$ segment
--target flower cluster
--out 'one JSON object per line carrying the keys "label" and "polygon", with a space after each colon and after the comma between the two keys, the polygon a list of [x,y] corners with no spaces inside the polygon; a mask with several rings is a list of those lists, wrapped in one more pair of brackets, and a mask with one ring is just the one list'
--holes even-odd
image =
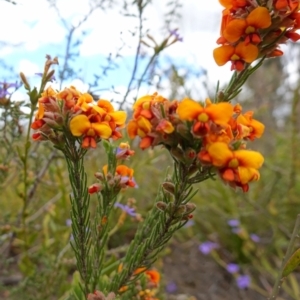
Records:
{"label": "flower cluster", "polygon": [[160,144],[164,145],[176,159],[191,165],[191,173],[204,168],[215,168],[223,180],[233,187],[241,187],[244,192],[248,191],[248,183],[259,178],[258,170],[264,161],[262,155],[258,152],[246,150],[246,141],[261,137],[264,130],[264,125],[253,118],[253,112],[242,113],[242,108],[239,104],[234,106],[230,103],[212,103],[208,98],[203,104],[190,99],[185,99],[180,102],[176,101],[170,101],[156,94],[141,97],[135,104],[133,118],[129,122],[127,130],[131,139],[138,135],[141,139],[140,146],[143,149]]}
{"label": "flower cluster", "polygon": [[248,1],[244,0],[218,0],[224,8],[222,19],[220,37],[217,41],[221,46],[215,49],[213,53],[216,62],[220,67],[230,61],[231,63],[231,70],[241,71],[245,68],[245,64],[249,64],[258,58],[266,55],[268,57],[280,56],[284,53],[279,49],[279,45],[286,42],[289,39],[295,42],[300,38],[300,36],[297,32],[300,28],[299,0]]}
{"label": "flower cluster", "polygon": [[[98,182],[91,185],[88,189],[88,193],[92,194],[100,192],[107,187],[116,192],[117,192],[128,187],[138,187],[133,176],[134,170],[123,164],[117,164],[113,171],[109,170],[109,165],[104,165],[101,172],[97,172],[93,175],[98,179]],[[134,151],[130,149],[129,143],[121,142],[118,148],[114,148],[114,154],[117,162],[127,159],[133,155],[134,155]]]}
{"label": "flower cluster", "polygon": [[127,129],[130,138],[133,138],[138,135],[141,139],[140,146],[141,149],[145,149],[151,146],[154,146],[161,143],[168,143],[172,144],[173,140],[172,133],[174,132],[174,128],[171,117],[176,110],[177,106],[177,101],[171,102],[165,98],[154,93],[153,95],[147,95],[141,98],[136,101],[133,107],[133,119],[128,122]]}
{"label": "flower cluster", "polygon": [[38,101],[39,105],[35,120],[30,127],[36,131],[33,135],[33,140],[50,140],[58,146],[63,146],[63,139],[66,133],[71,133],[72,137],[80,138],[81,142],[83,148],[95,148],[98,142],[102,139],[107,139],[111,138],[115,140],[121,137],[119,130],[124,126],[127,114],[123,111],[115,111],[111,103],[107,100],[100,99],[96,104],[91,95],[87,93],[81,93],[72,86],[70,88],[66,88],[62,91],[58,92],[49,87],[44,91]]}
{"label": "flower cluster", "polygon": [[[137,269],[134,272],[133,277],[138,275],[142,273],[144,273],[145,277],[146,280],[137,281],[136,285],[135,287],[138,293],[137,295],[137,299],[142,300],[159,300],[159,299],[155,297],[158,291],[158,289],[160,281],[160,273],[157,271],[152,269],[150,270],[146,270],[146,268],[142,267]],[[128,287],[129,286],[124,286],[120,288],[119,292],[123,292],[127,291]],[[119,267],[119,271],[121,270],[123,266],[121,264]]]}

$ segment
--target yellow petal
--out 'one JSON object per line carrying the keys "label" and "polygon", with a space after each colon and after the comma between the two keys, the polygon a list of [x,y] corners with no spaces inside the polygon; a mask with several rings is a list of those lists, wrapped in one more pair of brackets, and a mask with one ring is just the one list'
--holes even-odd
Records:
{"label": "yellow petal", "polygon": [[91,123],[93,129],[94,129],[98,136],[104,139],[106,139],[110,138],[112,134],[112,130],[109,125],[108,125],[105,123]]}
{"label": "yellow petal", "polygon": [[215,123],[220,125],[224,125],[228,123],[231,118],[233,114],[233,106],[229,103],[221,102],[223,103],[213,104],[209,105],[205,110],[205,111],[209,116],[211,120]]}
{"label": "yellow petal", "polygon": [[44,116],[45,109],[43,105],[40,103],[39,102],[38,110],[36,114],[36,118],[38,119],[42,119]]}
{"label": "yellow petal", "polygon": [[235,51],[234,47],[230,45],[223,45],[213,50],[213,56],[217,65],[222,66],[228,62]]}
{"label": "yellow petal", "polygon": [[251,181],[257,181],[260,177],[260,175],[256,168],[249,168],[239,167],[238,169],[240,180],[242,184],[246,184]]}
{"label": "yellow petal", "polygon": [[76,115],[70,122],[70,127],[71,133],[75,136],[80,136],[84,133],[91,128],[91,124],[87,116],[83,115]]}
{"label": "yellow petal", "polygon": [[107,112],[113,112],[114,110],[114,108],[110,101],[102,99],[101,99],[97,102],[97,106],[104,109]]}
{"label": "yellow petal", "polygon": [[150,121],[143,117],[139,117],[137,120],[138,127],[144,131],[146,133],[150,132],[152,127],[152,126],[150,122]]}
{"label": "yellow petal", "polygon": [[92,107],[93,113],[97,113],[101,116],[105,115],[106,113],[107,115],[107,111],[103,109],[103,108],[96,105],[93,105]]}
{"label": "yellow petal", "polygon": [[236,150],[238,151],[234,151],[234,155],[239,161],[239,165],[244,167],[251,168],[259,169],[262,165],[264,161],[264,159],[261,153],[255,151],[245,150]]}
{"label": "yellow petal", "polygon": [[239,40],[244,33],[245,30],[247,26],[247,24],[246,20],[242,19],[234,19],[228,23],[224,30],[223,35],[228,42],[233,43]]}
{"label": "yellow petal", "polygon": [[125,124],[126,119],[127,115],[125,111],[117,111],[113,112],[109,113],[109,114],[112,118],[116,124],[116,125],[121,126]]}
{"label": "yellow petal", "polygon": [[134,120],[130,120],[127,125],[127,132],[129,136],[131,139],[135,138],[135,137],[137,134],[138,126],[136,121]]}
{"label": "yellow petal", "polygon": [[178,115],[181,120],[186,120],[191,121],[196,118],[202,111],[203,113],[203,108],[200,103],[190,99],[184,99],[183,101],[178,104],[177,113]]}
{"label": "yellow petal", "polygon": [[140,106],[145,102],[151,102],[153,98],[153,96],[151,95],[146,95],[140,98],[134,103],[133,108],[134,109],[135,109]]}
{"label": "yellow petal", "polygon": [[258,47],[252,44],[247,44],[247,46],[244,42],[240,42],[236,47],[235,50],[235,54],[236,54],[246,62],[248,63],[252,63],[258,56],[259,52]]}
{"label": "yellow petal", "polygon": [[208,151],[209,154],[212,160],[212,164],[217,167],[222,167],[226,165],[229,160],[233,157],[233,154],[231,150],[229,149],[227,143],[217,142],[209,146]]}
{"label": "yellow petal", "polygon": [[246,19],[248,25],[253,26],[259,29],[260,28],[268,28],[271,24],[271,17],[269,12],[267,8],[265,7],[257,7],[250,13]]}

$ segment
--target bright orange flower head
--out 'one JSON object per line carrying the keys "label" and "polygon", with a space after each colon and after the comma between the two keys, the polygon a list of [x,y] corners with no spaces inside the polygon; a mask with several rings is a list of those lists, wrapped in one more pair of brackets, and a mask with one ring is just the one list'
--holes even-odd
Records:
{"label": "bright orange flower head", "polygon": [[87,93],[83,93],[85,94],[80,95],[77,101],[75,108],[75,110],[81,110],[85,112],[91,108],[92,107],[88,104],[93,102],[93,99],[91,95]]}
{"label": "bright orange flower head", "polygon": [[248,5],[248,1],[246,0],[219,0],[220,4],[227,9],[231,9],[236,10],[240,8],[243,8]]}
{"label": "bright orange flower head", "polygon": [[219,66],[223,66],[225,64],[229,61],[232,63],[231,70],[243,71],[245,62],[248,63],[252,63],[258,56],[259,52],[258,47],[252,44],[247,44],[244,42],[240,42],[237,46],[227,45],[223,45],[215,49],[214,48],[213,55],[216,62]]}
{"label": "bright orange flower head", "polygon": [[227,23],[222,33],[222,34],[227,41],[231,43],[237,42],[240,38],[245,37],[245,41],[247,45],[251,41],[252,43],[257,44],[261,41],[258,31],[260,29],[264,29],[270,27],[271,23],[271,17],[269,12],[267,8],[263,7],[258,7],[251,11],[250,13],[245,19],[241,18],[237,18],[232,20]]}
{"label": "bright orange flower head", "polygon": [[136,136],[143,138],[151,131],[152,127],[152,126],[149,120],[141,116],[136,120],[131,120],[128,122],[127,129],[128,133],[130,138],[134,138]]}
{"label": "bright orange flower head", "polygon": [[145,273],[149,279],[151,283],[152,283],[156,286],[158,286],[158,285],[160,281],[160,273],[158,271],[154,270],[148,270],[146,271],[145,272]]}
{"label": "bright orange flower head", "polygon": [[297,0],[275,0],[275,5],[274,5],[277,10],[281,11],[285,11],[289,12],[297,10],[299,7],[299,1]]}
{"label": "bright orange flower head", "polygon": [[154,115],[152,111],[152,106],[157,103],[162,103],[169,100],[161,96],[156,93],[152,94],[154,95],[147,95],[140,98],[134,103],[133,108],[134,112],[133,116],[134,118],[138,118],[140,116],[150,120],[154,117]]}
{"label": "bright orange flower head", "polygon": [[42,103],[47,103],[49,102],[49,98],[51,98],[52,96],[52,98],[56,97],[57,93],[50,85],[47,89],[45,89],[41,95],[41,98],[39,98],[39,102]]}
{"label": "bright orange flower head", "polygon": [[134,170],[130,168],[125,165],[118,165],[116,169],[116,174],[121,176],[121,179],[120,184],[124,186],[135,187],[136,187],[136,183],[133,178]]}
{"label": "bright orange flower head", "polygon": [[74,86],[69,87],[71,88],[66,88],[62,91],[57,94],[56,97],[59,100],[63,100],[65,103],[66,108],[69,109],[73,108],[81,94]]}
{"label": "bright orange flower head", "polygon": [[204,107],[199,103],[193,100],[189,99],[185,99],[178,104],[177,113],[179,117],[182,121],[194,121],[193,132],[197,135],[205,135],[209,132],[210,128],[210,123],[214,123],[218,125],[226,126],[231,117],[233,113],[233,108],[231,104],[223,102],[223,103],[212,104],[208,98],[206,101],[206,106]]}
{"label": "bright orange flower head", "polygon": [[239,186],[246,186],[249,182],[254,181],[259,179],[259,174],[258,169],[262,166],[264,159],[262,155],[258,152],[246,150],[238,150],[232,151],[227,144],[220,142],[216,142],[209,147],[207,151],[213,165],[219,169],[222,179],[228,182],[236,183]]}
{"label": "bright orange flower head", "polygon": [[70,124],[70,128],[72,135],[78,137],[83,136],[83,140],[82,147],[87,148],[91,147],[94,148],[96,147],[96,140],[99,138],[107,139],[111,137],[112,133],[112,129],[107,123],[102,121],[100,115],[92,114],[88,116],[80,114],[71,119]]}
{"label": "bright orange flower head", "polygon": [[236,119],[238,130],[240,131],[239,134],[238,138],[250,138],[248,139],[253,140],[256,138],[260,138],[262,135],[264,131],[265,126],[260,122],[252,118],[253,117],[253,113],[254,112],[250,111],[248,113],[238,115],[237,120]]}

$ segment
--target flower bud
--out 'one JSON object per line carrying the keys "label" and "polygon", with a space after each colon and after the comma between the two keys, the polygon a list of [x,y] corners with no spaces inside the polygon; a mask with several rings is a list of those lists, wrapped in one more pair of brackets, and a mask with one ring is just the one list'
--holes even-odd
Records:
{"label": "flower bud", "polygon": [[184,154],[182,150],[180,148],[176,147],[177,148],[171,148],[170,152],[173,157],[178,160],[182,162],[184,162]]}
{"label": "flower bud", "polygon": [[99,183],[95,183],[91,185],[88,189],[88,193],[91,194],[96,193],[102,190],[103,189],[102,185],[99,184]]}
{"label": "flower bud", "polygon": [[197,155],[195,150],[191,148],[187,148],[184,152],[184,155],[186,163],[192,163],[195,159]]}
{"label": "flower bud", "polygon": [[185,138],[189,140],[191,139],[191,134],[188,128],[185,124],[181,123],[176,126],[176,130],[179,134],[180,135]]}
{"label": "flower bud", "polygon": [[186,209],[186,214],[190,214],[192,212],[196,209],[196,205],[192,203],[188,203],[185,205]]}
{"label": "flower bud", "polygon": [[180,205],[176,210],[174,216],[177,217],[183,215],[185,212],[186,214],[186,206],[184,205]]}
{"label": "flower bud", "polygon": [[104,179],[104,177],[102,173],[100,172],[96,172],[94,175],[98,180],[103,181]]}
{"label": "flower bud", "polygon": [[167,206],[167,204],[161,201],[160,201],[156,203],[156,206],[159,210],[164,211],[166,210]]}
{"label": "flower bud", "polygon": [[23,72],[20,72],[20,77],[23,83],[26,90],[30,90],[30,86],[28,82],[26,77]]}
{"label": "flower bud", "polygon": [[166,192],[168,192],[173,195],[175,194],[175,187],[173,183],[169,182],[164,182],[162,185],[162,186]]}
{"label": "flower bud", "polygon": [[221,99],[222,101],[224,98],[224,92],[223,91],[219,91],[217,97],[219,103]]}

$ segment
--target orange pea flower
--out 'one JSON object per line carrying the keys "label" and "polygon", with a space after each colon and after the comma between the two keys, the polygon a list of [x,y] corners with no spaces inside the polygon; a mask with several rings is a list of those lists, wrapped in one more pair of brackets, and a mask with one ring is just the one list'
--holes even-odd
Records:
{"label": "orange pea flower", "polygon": [[240,114],[237,118],[236,123],[237,121],[237,126],[239,133],[240,134],[236,137],[239,138],[250,138],[248,139],[253,140],[256,138],[260,138],[262,135],[264,131],[265,126],[260,122],[252,118],[253,117],[253,113],[254,112],[250,111],[244,114]]}
{"label": "orange pea flower", "polygon": [[210,130],[210,126],[212,122],[218,125],[226,126],[231,117],[233,113],[233,108],[231,104],[223,102],[223,103],[212,104],[208,98],[206,101],[206,106],[204,107],[199,103],[193,100],[189,99],[185,99],[178,104],[177,113],[180,119],[184,121],[194,121],[193,129],[193,133],[197,135],[203,136],[207,134]]}
{"label": "orange pea flower", "polygon": [[237,185],[242,187],[245,192],[248,188],[248,183],[255,180],[258,180],[260,176],[258,169],[262,166],[264,159],[262,155],[258,152],[247,150],[238,150],[232,151],[226,143],[216,142],[209,147],[207,151],[213,165],[219,169],[222,179],[233,184]]}
{"label": "orange pea flower", "polygon": [[245,8],[243,7],[247,6],[248,2],[247,0],[219,0],[220,4],[224,7],[228,9],[232,9],[237,10],[239,8]]}
{"label": "orange pea flower", "polygon": [[73,86],[69,87],[71,88],[66,88],[62,91],[57,94],[56,97],[57,100],[63,100],[65,103],[65,107],[68,109],[72,109],[75,105],[78,99],[81,95],[81,93]]}
{"label": "orange pea flower", "polygon": [[215,60],[218,65],[221,66],[225,64],[229,61],[232,63],[231,70],[243,71],[245,63],[252,63],[258,56],[259,52],[258,47],[252,44],[247,44],[244,42],[240,42],[235,47],[231,45],[223,45],[215,49],[214,48],[213,55]]}
{"label": "orange pea flower", "polygon": [[160,281],[160,273],[158,271],[154,270],[149,270],[145,271],[145,273],[150,281],[152,283],[156,286],[158,286],[158,285]]}
{"label": "orange pea flower", "polygon": [[299,1],[297,0],[275,0],[275,5],[274,5],[277,10],[282,11],[293,11],[299,8]]}
{"label": "orange pea flower", "polygon": [[269,12],[267,8],[263,7],[258,7],[251,11],[250,13],[245,19],[239,18],[234,19],[228,22],[222,33],[224,37],[228,42],[233,43],[238,41],[241,37],[246,36],[245,41],[246,46],[250,42],[257,44],[261,42],[261,39],[257,31],[260,29],[264,29],[270,27],[271,23],[271,17]]}
{"label": "orange pea flower", "polygon": [[140,98],[134,103],[133,108],[134,112],[133,117],[135,118],[139,118],[137,117],[142,116],[147,119],[151,119],[155,116],[154,115],[151,109],[154,104],[158,103],[162,103],[169,100],[161,96],[156,93],[152,94],[154,95],[147,95]]}
{"label": "orange pea flower", "polygon": [[148,119],[147,120],[144,116],[140,116],[136,119],[130,120],[127,125],[127,131],[130,138],[132,139],[138,136],[141,138],[140,147],[141,149],[145,149],[151,146],[151,144],[153,140],[154,139],[146,135],[151,132],[152,128],[152,125]]}
{"label": "orange pea flower", "polygon": [[45,123],[45,121],[43,119],[45,111],[44,107],[41,103],[40,105],[39,103],[38,110],[36,113],[34,122],[31,124],[31,128],[35,130],[36,130],[42,127]]}
{"label": "orange pea flower", "polygon": [[107,123],[102,121],[100,115],[92,114],[88,116],[81,114],[71,119],[70,124],[70,128],[72,135],[78,137],[83,136],[83,140],[82,145],[83,148],[90,148],[88,147],[96,148],[97,139],[107,139],[111,137],[112,131],[111,127]]}
{"label": "orange pea flower", "polygon": [[80,110],[84,111],[85,112],[89,110],[92,107],[88,104],[93,102],[93,99],[91,95],[87,93],[83,93],[85,94],[80,95],[75,106],[75,111]]}
{"label": "orange pea flower", "polygon": [[133,178],[134,170],[130,168],[125,165],[118,165],[116,169],[116,174],[121,176],[121,181],[120,183],[126,186],[132,187],[136,187],[136,183]]}

